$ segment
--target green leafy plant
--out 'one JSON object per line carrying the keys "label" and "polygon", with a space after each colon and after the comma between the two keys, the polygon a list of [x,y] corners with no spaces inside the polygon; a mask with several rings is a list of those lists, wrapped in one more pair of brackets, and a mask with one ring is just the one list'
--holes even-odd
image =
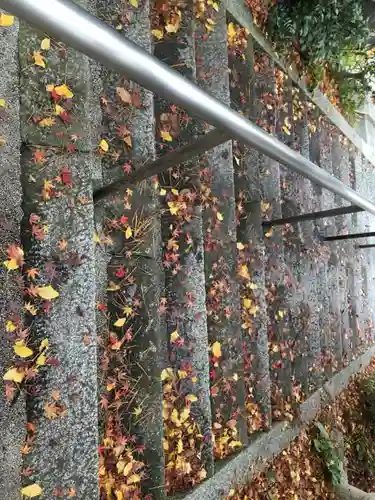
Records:
{"label": "green leafy plant", "polygon": [[375,74],[375,58],[367,51],[371,48],[369,25],[362,2],[355,0],[292,0],[276,3],[270,10],[268,21],[268,32],[275,45],[277,51],[285,57],[297,57],[305,73],[309,75],[311,87],[332,81],[339,94],[341,106],[347,115],[354,116],[356,111],[363,101],[366,94],[370,89],[370,83]]}
{"label": "green leafy plant", "polygon": [[330,438],[328,433],[325,428],[321,423],[318,422],[315,424],[318,431],[318,435],[313,441],[314,447],[316,451],[321,458],[324,462],[331,477],[331,481],[333,486],[338,486],[341,482],[342,473],[341,466],[341,461],[339,456]]}

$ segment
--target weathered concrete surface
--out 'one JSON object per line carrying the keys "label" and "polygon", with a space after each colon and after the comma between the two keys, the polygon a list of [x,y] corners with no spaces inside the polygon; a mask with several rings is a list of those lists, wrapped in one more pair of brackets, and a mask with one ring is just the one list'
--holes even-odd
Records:
{"label": "weathered concrete surface", "polygon": [[[24,199],[24,223],[23,240],[27,265],[41,270],[36,283],[40,285],[51,284],[60,293],[60,297],[54,301],[50,312],[43,314],[41,310],[33,320],[31,327],[32,340],[36,350],[43,339],[48,338],[51,348],[49,354],[57,360],[57,366],[44,367],[34,382],[27,401],[28,421],[36,424],[37,434],[31,450],[24,458],[24,466],[32,468],[33,474],[25,480],[25,485],[36,481],[43,489],[42,499],[50,499],[55,489],[65,492],[70,488],[74,488],[79,498],[90,500],[98,498],[98,460],[97,453],[98,441],[97,402],[96,337],[95,312],[95,270],[93,240],[94,220],[91,186],[89,173],[92,158],[80,155],[58,156],[53,153],[46,153],[46,162],[42,171],[36,168],[30,151],[25,151],[22,158]],[[44,175],[57,176],[62,164],[71,169],[74,186],[68,196],[54,199],[45,204],[39,204],[38,191],[32,191],[28,178],[31,172],[37,181],[35,185],[41,187]],[[42,242],[30,237],[29,216],[35,213],[49,225],[49,231]],[[58,391],[60,396],[58,401],[65,414],[54,419],[47,417],[45,404],[54,404],[51,391]],[[57,243],[65,238],[72,251],[66,255],[59,255]]]}
{"label": "weathered concrete surface", "polygon": [[[217,376],[233,381],[233,375],[237,374],[238,380],[233,382],[230,396],[221,390],[217,397],[211,399],[212,413],[220,412],[224,422],[232,419],[234,415],[238,415],[237,422],[238,438],[245,447],[247,443],[247,425],[245,403],[244,363],[242,347],[241,313],[239,280],[237,276],[237,257],[236,208],[232,143],[229,141],[207,152],[203,161],[205,166],[212,174],[211,180],[207,183],[212,195],[218,199],[216,206],[208,206],[203,213],[203,224],[205,243],[205,276],[208,310],[208,337],[211,345],[215,342],[221,343],[223,357],[217,370]],[[197,81],[203,89],[224,103],[230,106],[228,62],[226,10],[222,9],[214,16],[215,29],[207,35],[205,26],[199,21],[196,26],[196,41]],[[220,300],[219,310],[210,307],[210,292],[213,286],[222,280],[225,282],[225,294]],[[223,220],[218,223],[217,212],[222,215]],[[225,313],[230,310],[229,318]]]}
{"label": "weathered concrete surface", "polygon": [[[18,21],[12,27],[0,29],[0,66],[2,70],[0,74],[0,99],[5,99],[5,108],[0,110],[0,134],[4,141],[4,145],[0,149],[0,248],[1,260],[5,259],[8,245],[20,242],[20,221],[22,216],[21,203],[20,160],[19,99],[18,31]],[[15,500],[20,497],[21,448],[24,437],[24,423],[26,419],[24,398],[20,397],[13,406],[9,406],[5,401],[3,373],[12,361],[12,344],[5,329],[5,321],[22,306],[21,291],[16,284],[12,274],[8,274],[4,267],[0,265],[0,427],[1,431],[0,444],[0,491],[4,499]]]}
{"label": "weathered concrete surface", "polygon": [[[187,220],[171,215],[167,207],[168,197],[163,200],[162,232],[164,256],[168,255],[168,242],[173,236],[174,229],[178,229],[176,240],[179,247],[181,269],[176,273],[172,266],[165,269],[166,280],[165,285],[167,299],[167,330],[168,336],[177,329],[188,348],[170,348],[169,354],[172,366],[176,371],[185,361],[190,364],[197,375],[197,381],[193,386],[189,380],[183,380],[180,391],[184,394],[193,391],[198,397],[198,401],[193,403],[191,409],[193,418],[197,422],[204,437],[200,459],[209,477],[213,474],[214,461],[212,431],[212,417],[210,393],[210,369],[204,264],[204,242],[202,209],[197,197],[186,196],[186,205],[189,216]],[[196,65],[194,31],[194,17],[191,3],[184,11],[184,22],[176,37],[169,37],[155,44],[154,55],[170,66],[175,66],[184,77],[196,82]],[[160,119],[162,113],[169,113],[171,102],[155,97],[155,104],[157,153],[162,155],[172,149],[192,141],[198,133],[196,122],[192,119],[175,133],[172,141],[166,146],[160,139]],[[177,188],[179,192],[199,193],[199,163],[194,159],[189,163],[193,167],[182,174],[182,168],[176,167],[177,179],[168,173],[159,177],[160,185],[167,188]],[[188,306],[188,297],[193,297],[193,303]]]}
{"label": "weathered concrete surface", "polygon": [[[134,340],[125,343],[123,351],[127,354],[127,367],[135,388],[135,396],[132,404],[121,412],[121,431],[125,434],[130,429],[137,438],[137,442],[145,447],[142,459],[145,465],[142,487],[144,495],[151,492],[154,498],[164,498],[164,466],[162,402],[163,390],[160,376],[162,369],[166,366],[167,344],[164,316],[159,312],[160,299],[164,291],[165,277],[161,262],[162,252],[159,203],[152,180],[132,187],[131,207],[124,207],[125,188],[97,204],[95,213],[98,224],[105,228],[105,221],[123,216],[128,218],[131,227],[135,227],[137,216],[141,222],[151,222],[149,230],[140,236],[141,241],[127,240],[121,231],[113,231],[114,246],[106,250],[102,246],[97,248],[98,263],[97,267],[98,277],[97,283],[98,291],[103,290],[103,281],[119,282],[115,272],[122,266],[136,279],[134,285],[121,287],[119,293],[108,293],[104,300],[108,305],[111,327],[122,311],[118,304],[125,302],[131,304],[133,297],[141,303],[135,319],[126,323],[126,328],[131,328],[134,333]],[[102,68],[103,95],[107,103],[103,108],[102,134],[108,141],[112,150],[120,154],[115,160],[112,156],[102,158],[104,184],[126,175],[121,168],[126,162],[130,162],[134,171],[147,161],[155,157],[154,114],[153,94],[127,80],[124,76]],[[150,2],[144,2],[141,9],[132,11],[132,22],[127,26],[123,26],[121,33],[150,52],[152,47],[150,20]],[[120,0],[98,1],[98,16],[110,24],[115,23],[124,5]],[[132,94],[139,91],[141,106],[127,106],[119,101],[115,89],[120,87],[128,89]],[[116,128],[124,124],[131,130],[132,147],[130,152],[122,138],[116,134]],[[139,423],[132,413],[137,406],[143,409]],[[103,411],[100,420],[101,429],[105,427],[106,419]],[[105,340],[105,328],[98,332]],[[120,339],[125,332],[118,332]]]}
{"label": "weathered concrete surface", "polygon": [[[269,317],[267,313],[265,285],[265,256],[264,233],[261,222],[263,217],[261,202],[261,183],[259,166],[263,157],[258,152],[237,141],[233,141],[233,157],[237,210],[237,240],[246,247],[238,252],[238,264],[247,266],[254,287],[249,287],[249,279],[241,277],[241,289],[244,296],[250,298],[259,309],[248,324],[247,329],[243,331],[243,345],[244,367],[247,402],[247,412],[249,433],[257,432],[261,428],[268,428],[271,421],[271,386],[269,365],[268,338]],[[256,97],[252,91],[254,76],[254,56],[250,40],[244,59],[229,51],[230,87],[231,105],[238,111],[249,117],[255,116],[257,106]],[[248,314],[243,307],[246,320]],[[260,416],[261,422],[257,421],[256,416]]]}
{"label": "weathered concrete surface", "polygon": [[[78,498],[93,500],[99,497],[98,484],[98,465],[97,370],[95,306],[94,214],[92,192],[92,179],[100,175],[100,165],[92,152],[98,147],[97,129],[91,125],[99,116],[99,96],[94,97],[90,77],[90,64],[87,57],[54,42],[45,57],[46,69],[33,64],[32,53],[40,49],[40,44],[45,35],[33,31],[22,23],[20,35],[21,87],[21,135],[26,144],[21,159],[24,215],[22,233],[26,264],[40,271],[35,283],[40,286],[50,284],[61,294],[44,312],[41,303],[35,302],[39,309],[37,316],[28,318],[33,346],[36,351],[44,338],[49,340],[52,365],[41,367],[28,392],[27,403],[28,421],[36,425],[36,433],[30,452],[24,458],[24,467],[31,467],[32,475],[23,479],[24,485],[37,482],[44,491],[40,498],[48,500],[57,494],[67,498],[69,489],[75,491]],[[59,85],[66,84],[73,93],[72,99],[62,98],[59,103],[71,117],[67,121],[53,114],[54,106],[46,85]],[[31,225],[40,222],[42,237],[31,233]],[[52,118],[56,120],[50,126],[42,126],[38,119]],[[53,190],[46,197],[45,180],[52,183]],[[48,414],[48,409],[57,407],[57,414]],[[90,7],[90,2],[82,1],[83,7]],[[66,249],[59,243],[66,240]]]}

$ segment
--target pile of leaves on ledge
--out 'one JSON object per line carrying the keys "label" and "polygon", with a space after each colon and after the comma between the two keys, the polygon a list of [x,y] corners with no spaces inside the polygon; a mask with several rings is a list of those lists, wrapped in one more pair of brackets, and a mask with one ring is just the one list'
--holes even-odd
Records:
{"label": "pile of leaves on ledge", "polygon": [[236,500],[267,500],[332,499],[336,498],[324,465],[318,456],[314,448],[314,439],[317,439],[316,425],[319,421],[329,432],[336,428],[344,435],[345,453],[348,465],[347,469],[349,483],[365,491],[375,491],[375,358],[365,372],[353,377],[347,389],[336,400],[333,404],[326,407],[317,417],[308,429],[302,432],[296,440],[273,461],[265,472],[255,475],[250,485],[237,489],[232,489],[226,498]]}

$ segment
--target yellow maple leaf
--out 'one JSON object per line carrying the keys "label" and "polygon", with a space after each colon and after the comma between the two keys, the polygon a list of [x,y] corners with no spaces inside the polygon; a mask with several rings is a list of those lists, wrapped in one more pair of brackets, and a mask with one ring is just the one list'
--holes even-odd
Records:
{"label": "yellow maple leaf", "polygon": [[110,281],[108,287],[105,289],[108,291],[112,291],[112,292],[120,290],[120,286],[119,285],[114,283],[115,282]]}
{"label": "yellow maple leaf", "polygon": [[25,302],[24,309],[28,312],[33,316],[36,316],[38,311],[38,310],[32,303],[28,302],[26,304]]}
{"label": "yellow maple leaf", "polygon": [[171,142],[173,139],[169,132],[170,131],[161,130],[160,133],[161,136],[164,141]]}
{"label": "yellow maple leaf", "polygon": [[164,34],[162,30],[158,29],[155,29],[150,32],[156,37],[154,38],[158,38],[156,39],[161,40],[163,38]]}
{"label": "yellow maple leaf", "polygon": [[132,227],[128,226],[125,232],[125,238],[127,239],[131,238],[133,233],[131,228]]}
{"label": "yellow maple leaf", "polygon": [[44,127],[51,127],[54,123],[55,125],[55,119],[53,118],[43,118],[38,124],[39,126]]}
{"label": "yellow maple leaf", "polygon": [[43,490],[42,489],[37,483],[34,483],[34,484],[27,486],[21,489],[21,494],[24,496],[31,498],[33,498],[41,495]]}
{"label": "yellow maple leaf", "polygon": [[244,298],[243,301],[243,305],[245,309],[250,309],[250,308],[252,304],[252,300],[248,298]]}
{"label": "yellow maple leaf", "polygon": [[16,260],[16,259],[11,258],[13,259],[8,259],[8,260],[3,262],[3,265],[9,270],[15,270],[19,268],[19,266]]}
{"label": "yellow maple leaf", "polygon": [[181,454],[182,453],[184,448],[183,445],[182,439],[179,439],[177,445],[177,454]]}
{"label": "yellow maple leaf", "polygon": [[224,217],[223,216],[220,212],[217,212],[217,218],[219,221],[223,221]]}
{"label": "yellow maple leaf", "polygon": [[126,317],[132,316],[131,315],[133,312],[132,308],[128,306],[124,307],[123,311]]}
{"label": "yellow maple leaf", "polygon": [[240,276],[244,278],[249,280],[251,279],[250,276],[248,268],[246,264],[240,266],[239,275]]}
{"label": "yellow maple leaf", "polygon": [[42,351],[44,349],[48,349],[49,347],[49,342],[48,338],[44,338],[46,339],[43,339],[39,347],[39,351]]}
{"label": "yellow maple leaf", "polygon": [[222,356],[221,347],[220,341],[219,343],[218,341],[214,343],[211,348],[213,355],[218,358]]}
{"label": "yellow maple leaf", "polygon": [[177,409],[174,408],[171,414],[170,419],[172,423],[174,423],[177,427],[181,427],[181,423],[179,417]]}
{"label": "yellow maple leaf", "polygon": [[8,27],[13,25],[14,23],[14,17],[13,15],[9,15],[4,13],[0,13],[0,27]]}
{"label": "yellow maple leaf", "polygon": [[24,378],[25,374],[23,371],[20,371],[16,368],[11,368],[4,374],[3,379],[3,380],[8,381],[13,381],[17,383],[21,383]]}
{"label": "yellow maple leaf", "polygon": [[58,297],[59,297],[59,292],[58,292],[50,285],[46,285],[48,286],[41,287],[37,287],[36,291],[37,291],[38,296],[46,300],[52,300]]}
{"label": "yellow maple leaf", "polygon": [[6,323],[6,331],[8,332],[12,332],[16,330],[17,328],[17,327],[13,321],[9,320],[7,320]]}
{"label": "yellow maple leaf", "polygon": [[119,318],[114,324],[115,327],[122,327],[125,323],[126,322],[126,318]]}
{"label": "yellow maple leaf", "polygon": [[37,359],[36,361],[36,365],[38,366],[42,366],[45,365],[46,360],[46,356],[44,354],[40,354]]}
{"label": "yellow maple leaf", "polygon": [[165,27],[165,30],[169,33],[177,33],[177,32],[179,28],[179,22],[178,22],[175,24],[168,23]]}
{"label": "yellow maple leaf", "polygon": [[58,104],[56,104],[55,107],[55,112],[54,110],[55,115],[60,115],[65,112],[65,109],[61,106]]}
{"label": "yellow maple leaf", "polygon": [[180,419],[181,423],[183,423],[189,418],[190,414],[190,409],[186,407],[181,411],[180,415]]}
{"label": "yellow maple leaf", "polygon": [[32,350],[25,345],[23,340],[21,340],[16,342],[15,341],[14,350],[15,354],[22,358],[26,358],[32,356],[33,352]]}
{"label": "yellow maple leaf", "polygon": [[179,334],[177,330],[175,330],[175,331],[171,333],[170,337],[170,341],[173,343],[174,342],[179,338]]}
{"label": "yellow maple leaf", "polygon": [[171,215],[177,215],[180,208],[180,207],[179,203],[173,202],[168,202],[168,205]]}
{"label": "yellow maple leaf", "polygon": [[142,408],[139,406],[137,407],[133,410],[133,414],[135,417],[139,417],[137,416],[141,415],[142,411]]}
{"label": "yellow maple leaf", "polygon": [[50,48],[50,42],[51,42],[49,38],[44,38],[41,43],[41,49],[44,50],[49,50]]}
{"label": "yellow maple leaf", "polygon": [[159,193],[161,197],[162,196],[165,196],[167,192],[166,189],[162,188]]}
{"label": "yellow maple leaf", "polygon": [[232,22],[228,24],[227,31],[227,35],[229,40],[233,40],[236,36],[236,30],[235,30],[233,22]]}
{"label": "yellow maple leaf", "polygon": [[34,65],[41,66],[39,67],[45,68],[46,66],[45,62],[45,58],[43,57],[39,51],[34,51],[33,54],[34,61]]}
{"label": "yellow maple leaf", "polygon": [[72,98],[74,94],[72,92],[66,84],[65,84],[58,86],[54,87],[54,90],[57,95],[66,99],[70,99]]}
{"label": "yellow maple leaf", "polygon": [[139,7],[139,3],[138,0],[129,0],[130,6],[131,4],[134,8],[138,8]]}
{"label": "yellow maple leaf", "polygon": [[109,150],[109,146],[107,141],[103,139],[102,139],[99,144],[100,149],[104,152],[107,152]]}
{"label": "yellow maple leaf", "polygon": [[161,377],[160,377],[162,381],[163,381],[169,378],[172,378],[174,374],[173,370],[170,366],[169,368],[163,369],[161,373]]}
{"label": "yellow maple leaf", "polygon": [[124,467],[123,474],[125,477],[129,475],[129,474],[132,470],[133,469],[133,465],[134,465],[132,461],[130,462]]}
{"label": "yellow maple leaf", "polygon": [[134,474],[130,476],[127,481],[127,485],[135,484],[136,483],[140,482],[141,478],[139,474]]}

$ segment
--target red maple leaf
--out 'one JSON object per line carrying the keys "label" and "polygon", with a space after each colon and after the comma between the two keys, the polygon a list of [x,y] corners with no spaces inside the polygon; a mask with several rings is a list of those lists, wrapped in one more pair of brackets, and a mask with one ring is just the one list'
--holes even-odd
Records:
{"label": "red maple leaf", "polygon": [[72,187],[72,183],[71,170],[67,167],[63,167],[60,171],[60,175],[62,183],[69,187]]}
{"label": "red maple leaf", "polygon": [[132,167],[130,163],[128,162],[124,164],[122,168],[124,173],[129,174],[130,174],[130,173],[132,169]]}

